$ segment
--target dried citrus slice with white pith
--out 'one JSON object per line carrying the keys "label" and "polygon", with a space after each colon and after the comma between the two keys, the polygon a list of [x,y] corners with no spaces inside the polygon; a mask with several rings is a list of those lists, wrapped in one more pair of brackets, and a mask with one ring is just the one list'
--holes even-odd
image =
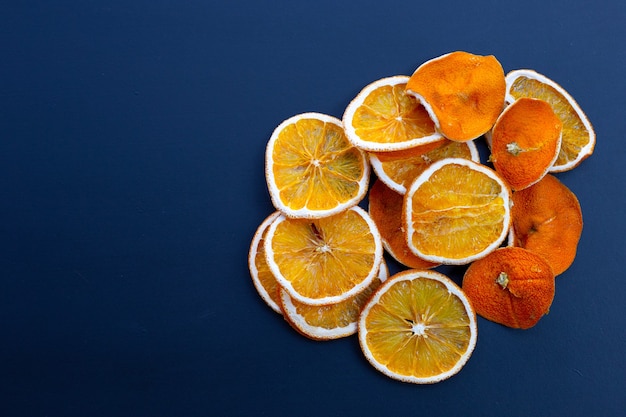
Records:
{"label": "dried citrus slice with white pith", "polygon": [[277,293],[278,284],[273,274],[270,270],[266,260],[264,245],[264,240],[268,227],[275,219],[279,217],[280,212],[276,211],[267,217],[258,227],[252,239],[249,251],[248,260],[249,269],[253,283],[258,293],[268,306],[276,312],[282,314]]}
{"label": "dried citrus slice with white pith", "polygon": [[549,78],[532,70],[521,69],[509,72],[506,76],[506,102],[511,103],[522,97],[529,97],[543,100],[549,103],[563,124],[562,138],[560,152],[550,171],[554,173],[570,170],[578,165],[593,152],[596,140],[595,132],[589,120],[578,104],[564,88]]}
{"label": "dried citrus slice with white pith", "polygon": [[332,215],[355,205],[366,195],[369,178],[369,165],[365,153],[352,145],[346,138],[341,121],[331,116],[317,113],[304,113],[285,120],[276,128],[271,136],[266,149],[266,179],[272,202],[276,208],[290,217],[309,218],[317,218]]}
{"label": "dried citrus slice with white pith", "polygon": [[269,227],[264,244],[268,265],[280,286],[286,290],[291,297],[305,304],[320,305],[335,303],[345,300],[368,287],[376,275],[383,256],[382,240],[374,222],[364,210],[357,206],[337,214],[319,219],[295,219],[280,215]]}
{"label": "dried citrus slice with white pith", "polygon": [[319,306],[313,306],[301,303],[289,296],[288,292],[281,288],[279,290],[279,298],[284,316],[291,326],[306,337],[316,340],[330,340],[348,336],[356,333],[358,317],[363,306],[373,293],[388,277],[388,269],[384,261],[380,265],[378,275],[367,288],[346,300],[337,303]]}
{"label": "dried citrus slice with white pith", "polygon": [[396,274],[383,283],[364,307],[361,313],[358,328],[358,334],[360,345],[367,360],[378,370],[389,377],[405,382],[420,384],[427,384],[439,382],[459,372],[468,361],[476,345],[477,335],[476,316],[469,301],[459,286],[444,275],[435,271],[407,270]]}
{"label": "dried citrus slice with white pith", "polygon": [[405,223],[409,248],[420,258],[439,263],[457,265],[467,264],[486,255],[497,248],[507,236],[511,222],[510,207],[511,192],[502,178],[493,170],[484,165],[460,158],[448,158],[435,163],[416,178],[405,195],[404,205]]}
{"label": "dried citrus slice with white pith", "polygon": [[416,177],[434,162],[442,159],[455,157],[469,159],[475,162],[480,162],[479,154],[474,141],[458,142],[445,139],[402,151],[369,153],[371,165],[378,178],[389,187],[400,194],[404,195],[407,188]]}
{"label": "dried citrus slice with white pith", "polygon": [[378,80],[370,84],[360,91],[356,97],[347,106],[343,116],[344,129],[348,138],[355,146],[367,151],[389,151],[405,149],[438,140],[442,137],[436,130],[433,122],[425,108],[416,100],[404,92],[409,76],[393,76]]}

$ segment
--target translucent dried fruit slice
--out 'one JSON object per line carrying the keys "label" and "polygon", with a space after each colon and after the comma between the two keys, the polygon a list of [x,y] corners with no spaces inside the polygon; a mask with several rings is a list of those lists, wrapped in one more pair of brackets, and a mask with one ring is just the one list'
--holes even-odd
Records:
{"label": "translucent dried fruit slice", "polygon": [[304,113],[285,120],[274,131],[267,145],[266,152],[266,179],[272,201],[276,208],[290,217],[305,218],[317,218],[332,215],[355,205],[366,195],[369,178],[369,164],[365,153],[352,145],[345,136],[341,121],[333,117],[317,113]]}
{"label": "translucent dried fruit slice", "polygon": [[451,140],[464,141],[477,138],[490,130],[504,106],[506,84],[502,66],[494,56],[480,56],[461,51],[456,51],[430,60],[419,66],[411,76],[407,84],[407,94],[414,96],[422,103],[436,124],[438,131]]}
{"label": "translucent dried fruit slice", "polygon": [[403,196],[388,187],[378,178],[370,189],[368,201],[369,205],[368,210],[372,219],[374,220],[381,235],[385,249],[395,260],[408,267],[418,269],[426,269],[434,267],[439,264],[430,262],[416,256],[408,247],[407,242],[406,228],[404,226],[402,213],[403,207]]}
{"label": "translucent dried fruit slice", "polygon": [[434,162],[447,158],[462,158],[469,159],[475,162],[479,162],[479,154],[474,141],[458,142],[449,140],[444,138],[436,142],[401,151],[369,153],[371,165],[378,178],[395,191],[404,195],[407,188],[415,178]]}
{"label": "translucent dried fruit slice", "polygon": [[477,314],[489,320],[508,327],[526,329],[534,326],[549,310],[555,294],[555,282],[554,275],[550,266],[541,256],[523,248],[515,247],[505,247],[496,250],[485,257],[471,264],[464,275],[462,287],[471,302]]}
{"label": "translucent dried fruit slice", "polygon": [[336,303],[355,295],[368,287],[376,275],[383,256],[382,240],[374,222],[364,210],[356,206],[343,212],[320,219],[294,219],[281,215],[269,227],[264,245],[268,264],[278,283],[296,300],[306,304],[317,305]]}
{"label": "translucent dried fruit slice", "polygon": [[528,249],[544,257],[550,265],[555,275],[560,275],[571,266],[575,258],[583,226],[582,212],[578,199],[571,190],[552,175],[548,174],[535,184],[523,190],[513,193],[512,224],[513,245]]}
{"label": "translucent dried fruit slice", "polygon": [[254,285],[258,293],[268,306],[276,312],[282,314],[277,293],[278,284],[266,261],[264,245],[264,240],[268,227],[273,221],[279,217],[280,212],[276,211],[270,215],[260,224],[255,233],[251,242],[248,258],[249,271]]}
{"label": "translucent dried fruit slice", "polygon": [[496,121],[491,134],[491,160],[497,172],[501,175],[514,191],[524,189],[540,180],[549,170],[557,158],[561,144],[562,123],[553,110],[550,104],[540,99],[520,98],[507,107]]}
{"label": "translucent dried fruit slice", "polygon": [[409,148],[441,139],[441,135],[436,132],[434,123],[425,108],[411,96],[406,95],[405,88],[409,76],[395,76],[378,80],[365,87],[347,106],[343,116],[343,123],[347,137],[355,146],[367,151],[389,151]]}
{"label": "translucent dried fruit slice", "polygon": [[445,264],[466,264],[484,256],[498,247],[508,234],[510,223],[510,189],[495,171],[485,166],[465,159],[450,158],[436,162],[415,179],[405,196],[404,205],[404,220],[407,233],[408,247],[418,256],[429,261]]}
{"label": "translucent dried fruit slice", "polygon": [[510,103],[522,97],[528,97],[540,99],[549,103],[563,124],[562,140],[559,155],[549,172],[555,173],[570,170],[578,165],[593,152],[595,146],[596,138],[593,128],[586,115],[569,93],[558,84],[547,77],[532,70],[521,69],[509,72],[506,77],[507,94],[505,99]]}
{"label": "translucent dried fruit slice", "polygon": [[349,336],[356,333],[358,317],[363,306],[373,293],[388,277],[388,269],[384,261],[380,265],[378,275],[367,288],[355,295],[343,301],[337,303],[319,306],[312,306],[296,301],[283,289],[279,289],[279,296],[282,310],[285,318],[293,328],[306,337],[316,340],[329,340]]}
{"label": "translucent dried fruit slice", "polygon": [[379,287],[362,311],[358,327],[359,342],[365,357],[377,370],[390,377],[401,381],[420,384],[434,383],[446,379],[459,372],[471,356],[477,340],[476,316],[469,301],[461,289],[451,280],[444,275],[434,271],[407,270],[394,275]]}

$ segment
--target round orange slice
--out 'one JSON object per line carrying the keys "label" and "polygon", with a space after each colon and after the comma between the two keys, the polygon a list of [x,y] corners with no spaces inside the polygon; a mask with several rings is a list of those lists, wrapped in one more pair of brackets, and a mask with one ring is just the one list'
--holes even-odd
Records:
{"label": "round orange slice", "polygon": [[593,153],[596,141],[595,133],[592,126],[587,117],[578,104],[566,90],[549,78],[532,70],[522,69],[509,72],[506,76],[506,100],[509,104],[522,97],[529,97],[543,100],[549,103],[561,121],[563,126],[562,139],[559,154],[550,171],[554,173],[570,170],[577,166],[586,158]]}
{"label": "round orange slice", "polygon": [[364,88],[349,104],[344,111],[343,122],[346,135],[354,146],[367,151],[390,151],[409,148],[441,139],[441,135],[437,133],[433,122],[425,108],[412,97],[404,93],[409,76],[394,76],[375,81]]}
{"label": "round orange slice", "polygon": [[555,275],[560,275],[571,266],[575,258],[579,241],[582,233],[583,221],[581,208],[576,195],[553,175],[548,174],[535,184],[523,190],[513,193],[512,224],[512,240],[514,245],[525,248],[538,254],[545,258],[550,265]]}
{"label": "round orange slice", "polygon": [[382,284],[363,308],[358,325],[358,335],[361,348],[367,360],[378,370],[389,377],[405,382],[420,384],[435,383],[446,379],[458,373],[468,361],[476,344],[477,336],[476,316],[469,301],[463,292],[452,280],[440,273],[428,270],[408,270],[395,274]]}
{"label": "round orange slice", "polygon": [[464,141],[477,138],[490,130],[504,107],[506,83],[502,66],[494,56],[480,56],[461,51],[456,51],[430,60],[419,66],[411,76],[407,84],[407,94],[415,97],[422,103],[435,123],[439,132],[449,139],[459,141]]}
{"label": "round orange slice", "polygon": [[284,317],[293,328],[304,336],[314,340],[331,340],[356,334],[358,317],[363,306],[373,293],[388,277],[388,269],[384,261],[380,265],[378,275],[367,288],[355,295],[343,301],[337,303],[319,306],[312,306],[296,301],[283,289],[279,289],[279,297]]}
{"label": "round orange slice", "polygon": [[510,186],[513,191],[524,189],[540,180],[550,169],[558,157],[561,141],[562,123],[548,102],[539,99],[525,98],[520,98],[507,107],[496,121],[491,133],[491,161],[496,170]]}
{"label": "round orange slice", "polygon": [[474,141],[458,142],[449,140],[445,138],[432,143],[401,151],[369,153],[371,165],[378,178],[393,190],[402,195],[406,194],[406,189],[417,176],[433,163],[442,159],[455,157],[469,159],[475,162],[480,162],[479,154]]}
{"label": "round orange slice", "polygon": [[346,138],[341,121],[331,116],[317,113],[305,113],[290,118],[281,123],[273,132],[266,148],[266,178],[270,196],[275,207],[289,217],[300,218],[318,218],[338,213],[357,204],[366,195],[369,178],[369,164],[365,153],[352,145]]}
{"label": "round orange slice", "polygon": [[541,256],[523,248],[515,247],[504,247],[496,250],[485,257],[471,264],[464,275],[462,287],[465,293],[470,300],[477,314],[489,320],[508,327],[526,329],[535,326],[542,317],[547,314],[552,303],[555,293],[555,281],[553,272],[550,266]]}
{"label": "round orange slice", "polygon": [[507,236],[510,225],[510,190],[502,178],[493,170],[483,165],[462,158],[449,158],[434,163],[414,180],[404,198],[404,220],[407,233],[407,243],[412,252],[421,258],[432,262],[456,265],[467,264],[484,256],[498,247]]}
{"label": "round orange slice", "polygon": [[383,256],[382,240],[374,222],[364,210],[357,206],[332,216],[316,219],[295,219],[280,215],[269,227],[264,244],[267,262],[279,285],[287,291],[291,297],[300,302],[311,305],[321,305],[341,302],[360,292],[370,285],[377,273]]}
{"label": "round orange slice", "polygon": [[409,248],[407,244],[406,229],[404,226],[402,214],[403,206],[403,196],[385,185],[380,179],[374,181],[370,190],[368,198],[368,210],[371,217],[374,220],[381,235],[385,250],[397,261],[406,267],[417,269],[427,269],[437,266],[438,264],[424,260],[415,255]]}
{"label": "round orange slice", "polygon": [[262,299],[271,309],[278,313],[282,313],[279,303],[279,299],[277,294],[278,284],[266,261],[264,245],[264,239],[268,228],[271,223],[279,217],[280,212],[276,211],[267,217],[258,227],[252,239],[249,251],[248,262],[250,274],[255,288]]}

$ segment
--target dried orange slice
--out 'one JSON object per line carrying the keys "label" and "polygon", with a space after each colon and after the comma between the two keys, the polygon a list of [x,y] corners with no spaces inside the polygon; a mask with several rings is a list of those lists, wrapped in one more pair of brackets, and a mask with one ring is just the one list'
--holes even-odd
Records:
{"label": "dried orange slice", "polygon": [[513,328],[527,329],[534,326],[549,310],[555,294],[555,280],[553,272],[550,266],[541,256],[525,249],[517,247],[504,247],[496,250],[485,257],[471,264],[464,275],[462,287],[473,306],[477,314],[491,321]]}
{"label": "dried orange slice", "polygon": [[404,204],[405,222],[408,246],[418,257],[434,262],[445,264],[466,264],[484,256],[498,247],[508,234],[510,223],[510,189],[495,171],[483,165],[462,158],[449,158],[434,163],[414,180],[405,196]]}
{"label": "dried orange slice", "polygon": [[504,106],[506,84],[502,66],[494,56],[480,56],[461,51],[456,51],[430,60],[419,66],[411,76],[407,84],[407,94],[414,96],[422,103],[436,124],[438,131],[451,140],[464,141],[477,138],[490,130]]}
{"label": "dried orange slice", "polygon": [[264,302],[273,310],[278,313],[282,313],[277,293],[278,285],[276,280],[267,263],[265,254],[264,243],[264,239],[268,228],[271,223],[279,217],[280,212],[276,211],[267,217],[258,227],[252,239],[249,251],[248,260],[249,269],[254,286]]}
{"label": "dried orange slice", "polygon": [[367,151],[389,151],[409,148],[441,139],[441,135],[436,132],[434,124],[425,108],[412,97],[405,94],[405,87],[409,78],[408,76],[394,76],[378,80],[365,87],[349,104],[344,111],[343,122],[346,135],[353,145]]}
{"label": "dried orange slice", "polygon": [[501,175],[514,191],[524,189],[540,180],[548,171],[556,160],[561,146],[562,123],[548,102],[539,99],[525,98],[520,98],[507,107],[499,117],[494,125],[491,134],[491,160],[497,172]]}
{"label": "dried orange slice", "polygon": [[458,142],[449,140],[445,138],[432,143],[401,151],[369,153],[371,165],[378,178],[395,191],[403,195],[406,193],[406,189],[417,176],[433,163],[442,159],[455,157],[469,159],[475,162],[479,162],[479,154],[474,141]]}
{"label": "dried orange slice", "polygon": [[555,275],[560,275],[571,266],[575,258],[583,226],[582,211],[576,195],[553,175],[548,174],[535,184],[523,190],[513,193],[512,224],[512,240],[514,245],[528,249],[544,257],[550,265]]}
{"label": "dried orange slice", "polygon": [[281,123],[273,132],[266,148],[266,179],[272,202],[276,208],[290,217],[307,218],[317,218],[332,215],[355,205],[366,195],[369,178],[369,165],[365,153],[352,145],[346,138],[341,121],[331,116],[317,113],[304,113],[290,118]]}
{"label": "dried orange slice", "polygon": [[469,301],[463,292],[454,282],[444,275],[434,271],[407,270],[397,273],[382,284],[362,310],[358,327],[358,335],[361,348],[366,358],[377,370],[390,377],[401,381],[420,384],[426,384],[439,382],[459,372],[469,359],[475,346],[477,338],[476,316]]}
{"label": "dried orange slice", "polygon": [[269,226],[264,245],[268,264],[277,281],[295,300],[312,305],[324,305],[343,301],[368,287],[376,275],[383,256],[382,240],[374,222],[364,210],[356,206],[335,215],[318,219],[295,219],[281,215]]}
{"label": "dried orange slice", "polygon": [[367,288],[355,295],[343,301],[337,303],[319,306],[312,306],[296,301],[283,289],[279,289],[279,296],[282,310],[285,318],[294,329],[306,337],[316,340],[329,340],[349,336],[356,333],[358,317],[363,306],[373,293],[388,277],[388,268],[383,260],[377,276]]}
{"label": "dried orange slice", "polygon": [[403,207],[403,196],[385,185],[380,179],[376,179],[373,184],[368,195],[368,210],[371,217],[374,220],[381,235],[385,250],[397,261],[407,267],[417,269],[427,269],[437,266],[438,264],[424,260],[415,255],[409,248],[407,244],[406,229],[404,225],[402,213]]}
{"label": "dried orange slice", "polygon": [[509,104],[522,97],[528,97],[540,99],[548,102],[562,122],[563,126],[562,140],[559,155],[549,172],[555,173],[570,170],[578,165],[593,152],[596,140],[595,133],[592,126],[587,117],[574,99],[558,84],[547,77],[532,70],[522,69],[509,72],[506,76],[507,93],[506,100]]}

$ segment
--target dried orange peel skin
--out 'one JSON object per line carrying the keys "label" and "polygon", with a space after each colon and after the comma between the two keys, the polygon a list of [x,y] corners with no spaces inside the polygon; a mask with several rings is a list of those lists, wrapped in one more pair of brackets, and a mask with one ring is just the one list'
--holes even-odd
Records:
{"label": "dried orange peel skin", "polygon": [[464,265],[484,256],[499,247],[508,234],[511,220],[510,209],[511,192],[504,180],[493,170],[483,165],[462,158],[449,158],[435,163],[416,178],[404,198],[403,220],[407,231],[407,243],[412,252],[424,259],[434,262],[452,265]]}
{"label": "dried orange peel skin", "polygon": [[555,283],[554,274],[550,266],[542,257],[535,253],[519,247],[505,247],[496,250],[485,257],[471,264],[466,271],[463,279],[462,288],[470,300],[477,314],[491,321],[513,328],[527,329],[533,327],[548,312],[554,298],[555,290]]}
{"label": "dried orange peel skin", "polygon": [[403,211],[403,196],[388,187],[378,178],[373,184],[369,193],[369,214],[376,224],[381,235],[385,249],[394,259],[407,267],[417,269],[426,269],[433,268],[439,264],[430,262],[418,257],[408,248],[406,234],[406,230],[403,224],[402,209]]}
{"label": "dried orange peel skin", "polygon": [[391,151],[405,149],[439,140],[442,138],[425,108],[412,97],[406,94],[405,89],[409,76],[398,75],[381,79],[371,83],[361,90],[345,109],[342,120],[347,137],[354,146],[366,151]]}
{"label": "dried orange peel skin", "polygon": [[272,133],[266,149],[266,179],[270,196],[275,207],[289,217],[298,218],[318,218],[333,215],[357,204],[363,199],[367,191],[370,166],[365,153],[351,144],[346,138],[341,121],[334,117],[318,113],[304,113],[292,117],[282,122]]}
{"label": "dried orange peel skin", "polygon": [[458,142],[445,139],[402,151],[369,153],[370,163],[378,178],[389,187],[400,194],[404,195],[411,182],[432,163],[445,158],[462,158],[469,159],[475,162],[480,162],[478,151],[474,141]]}
{"label": "dried orange peel skin", "polygon": [[512,222],[514,245],[528,249],[540,255],[548,261],[555,275],[560,275],[571,266],[576,256],[577,248],[582,233],[583,225],[582,211],[578,199],[572,191],[551,174],[547,174],[538,182],[530,187],[513,194]]}
{"label": "dried orange peel skin", "polygon": [[318,219],[295,219],[280,215],[269,227],[264,244],[267,262],[279,285],[287,291],[291,297],[303,303],[313,305],[323,305],[343,301],[368,287],[377,274],[383,255],[382,240],[375,224],[367,212],[357,205],[335,215]]}
{"label": "dried orange peel skin", "polygon": [[506,87],[504,72],[502,66],[494,56],[480,56],[461,51],[456,51],[430,60],[419,66],[412,75],[407,84],[407,94],[414,96],[421,102],[434,120],[439,132],[449,139],[459,141],[464,141],[477,138],[490,130],[504,106]]}
{"label": "dried orange peel skin", "polygon": [[524,189],[540,180],[550,169],[558,156],[561,142],[562,123],[548,102],[539,99],[525,98],[520,98],[507,107],[499,117],[494,125],[491,135],[491,160],[497,172],[504,178],[514,191]]}
{"label": "dried orange peel skin", "polygon": [[561,120],[563,125],[561,148],[558,157],[549,172],[556,173],[571,170],[593,153],[596,141],[596,136],[591,123],[579,105],[565,89],[549,78],[532,70],[526,69],[520,69],[509,72],[505,77],[507,87],[506,102],[511,103],[520,98],[525,97],[537,98],[548,102]]}

